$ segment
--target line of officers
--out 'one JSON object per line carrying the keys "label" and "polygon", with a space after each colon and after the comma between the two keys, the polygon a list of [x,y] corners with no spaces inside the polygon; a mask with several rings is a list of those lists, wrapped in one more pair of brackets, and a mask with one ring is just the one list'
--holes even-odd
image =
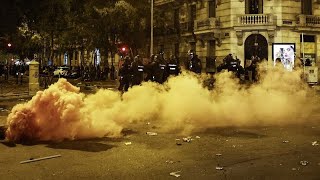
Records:
{"label": "line of officers", "polygon": [[[128,56],[125,57],[122,64],[119,69],[119,76],[120,84],[118,88],[119,91],[127,91],[130,86],[140,85],[144,81],[149,81],[156,82],[161,84],[165,82],[169,76],[176,76],[181,73],[181,69],[179,61],[177,57],[173,55],[167,60],[164,59],[164,53],[158,53],[160,54],[150,56],[150,61],[145,64],[142,59],[139,55],[135,56],[133,59]],[[234,59],[230,53],[229,55],[224,58],[223,63],[218,66],[216,71],[219,72],[225,69],[226,70],[234,72],[235,75],[240,78],[240,74],[244,74],[244,70],[240,63],[239,59]],[[197,74],[201,74],[202,69],[202,65],[201,61],[195,53],[190,53],[189,58],[186,65],[188,70]]]}
{"label": "line of officers", "polygon": [[163,56],[163,52],[159,54],[151,56],[149,62],[145,64],[142,59],[139,55],[135,56],[132,61],[130,57],[128,56],[125,57],[121,66],[119,70],[119,76],[120,80],[119,91],[127,91],[130,86],[140,85],[144,81],[151,81],[156,82],[161,84],[166,81],[168,77],[172,75],[174,76],[178,75],[181,71],[179,64],[179,59],[172,55],[168,61],[166,61]]}

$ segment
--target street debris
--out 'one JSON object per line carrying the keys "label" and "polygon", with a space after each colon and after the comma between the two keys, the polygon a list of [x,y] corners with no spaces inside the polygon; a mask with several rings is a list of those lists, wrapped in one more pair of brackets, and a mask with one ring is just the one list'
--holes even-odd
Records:
{"label": "street debris", "polygon": [[176,145],[182,145],[181,141],[179,140],[181,139],[176,139]]}
{"label": "street debris", "polygon": [[181,161],[177,161],[167,160],[166,163],[170,164],[179,163]]}
{"label": "street debris", "polygon": [[221,156],[223,155],[219,153],[217,154],[215,155],[217,156]]}
{"label": "street debris", "polygon": [[152,123],[148,122],[147,121],[146,125],[150,125]]}
{"label": "street debris", "polygon": [[129,142],[125,142],[125,145],[131,145],[133,143]]}
{"label": "street debris", "polygon": [[317,164],[320,166],[320,163]]}
{"label": "street debris", "polygon": [[54,158],[61,157],[60,153],[59,155],[47,156],[48,157],[37,158],[33,159],[33,158],[28,160],[22,161],[19,163],[22,164],[29,163],[38,161],[50,159]]}
{"label": "street debris", "polygon": [[312,141],[312,146],[318,146],[320,144],[316,141],[314,141],[313,143]]}
{"label": "street debris", "polygon": [[300,164],[303,166],[307,166],[309,162],[304,160],[299,162],[301,163]]}
{"label": "street debris", "polygon": [[196,136],[195,138],[200,139],[200,136]]}
{"label": "street debris", "polygon": [[155,132],[146,132],[147,135],[152,136],[156,136],[158,134]]}
{"label": "street debris", "polygon": [[184,140],[182,141],[190,143],[193,139],[189,136],[190,137],[186,137],[182,139]]}
{"label": "street debris", "polygon": [[171,176],[180,177],[181,176],[180,173],[182,171],[178,171],[174,172],[171,172],[170,174]]}
{"label": "street debris", "polygon": [[216,166],[216,170],[222,170],[225,169],[221,166]]}
{"label": "street debris", "polygon": [[296,171],[297,169],[296,168],[292,168],[292,171]]}
{"label": "street debris", "polygon": [[289,143],[289,141],[288,140],[284,140],[283,143]]}

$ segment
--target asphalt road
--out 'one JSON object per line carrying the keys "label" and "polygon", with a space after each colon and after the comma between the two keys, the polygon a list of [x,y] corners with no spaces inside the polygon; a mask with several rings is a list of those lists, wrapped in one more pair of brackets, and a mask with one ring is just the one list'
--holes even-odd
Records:
{"label": "asphalt road", "polygon": [[[57,142],[46,142],[22,145],[1,141],[0,146],[0,179],[102,179],[137,179],[141,180],[160,179],[288,179],[320,179],[320,146],[316,144],[320,143],[320,123],[311,123],[304,125],[261,127],[229,127],[209,129],[204,132],[193,134],[191,142],[183,142],[183,136],[175,134],[159,133],[155,136],[146,135],[148,131],[157,132],[157,124],[131,124],[124,132],[124,136],[120,138],[99,138],[95,139]],[[20,165],[20,161],[55,155],[60,154],[61,157]],[[171,176],[171,172],[178,172],[179,177]],[[176,141],[177,137],[181,141]]]}

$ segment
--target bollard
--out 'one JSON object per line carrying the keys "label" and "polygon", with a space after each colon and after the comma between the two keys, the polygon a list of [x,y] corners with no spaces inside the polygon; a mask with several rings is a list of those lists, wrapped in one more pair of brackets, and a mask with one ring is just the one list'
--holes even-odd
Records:
{"label": "bollard", "polygon": [[34,60],[30,62],[29,67],[29,95],[35,95],[36,93],[39,89],[39,63],[36,61]]}

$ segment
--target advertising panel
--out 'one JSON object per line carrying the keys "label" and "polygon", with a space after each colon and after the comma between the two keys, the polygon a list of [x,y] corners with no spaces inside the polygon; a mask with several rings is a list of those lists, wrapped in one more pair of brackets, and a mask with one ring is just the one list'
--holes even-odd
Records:
{"label": "advertising panel", "polygon": [[295,56],[295,43],[273,43],[272,48],[273,54],[273,58],[274,64],[275,66],[277,62],[281,62],[285,69],[286,69],[291,72],[294,66]]}

